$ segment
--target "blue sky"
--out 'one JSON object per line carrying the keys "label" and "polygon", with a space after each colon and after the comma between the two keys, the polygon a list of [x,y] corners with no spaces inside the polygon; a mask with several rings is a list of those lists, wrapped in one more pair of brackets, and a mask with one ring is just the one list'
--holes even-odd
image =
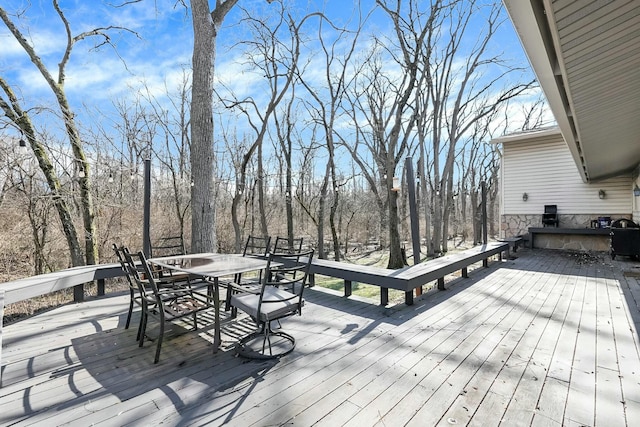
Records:
{"label": "blue sky", "polygon": [[[192,40],[190,12],[173,0],[146,0],[119,8],[108,6],[123,0],[60,0],[60,4],[70,22],[74,34],[97,27],[116,26],[125,27],[134,32],[113,30],[109,33],[116,49],[103,45],[97,51],[93,49],[96,38],[76,44],[67,70],[66,91],[81,120],[91,120],[83,111],[95,109],[110,111],[113,100],[130,97],[143,84],[153,93],[164,94],[166,86],[173,89],[182,78],[184,70],[190,67]],[[244,68],[242,64],[243,47],[236,44],[247,33],[239,21],[244,9],[256,16],[267,16],[276,12],[278,6],[262,0],[240,0],[237,6],[227,18],[218,38],[218,50],[216,70],[217,78],[238,94],[258,96],[261,87],[260,76]],[[15,21],[55,76],[66,43],[62,25],[49,0],[31,0],[31,7],[26,0],[2,0],[2,6],[10,13],[23,9],[24,15]],[[25,109],[43,104],[54,106],[53,98],[43,79],[4,25],[0,23],[0,72],[25,100]],[[287,10],[294,15],[301,16],[310,11],[322,10],[338,23],[348,22],[353,13],[353,2],[341,0],[298,0],[288,2]],[[495,42],[494,49],[523,66],[529,66],[510,22],[506,22]],[[364,31],[380,35],[389,30],[389,23],[373,16]],[[364,0],[359,3],[364,14],[371,8],[374,0]],[[314,33],[308,28],[309,36]]]}

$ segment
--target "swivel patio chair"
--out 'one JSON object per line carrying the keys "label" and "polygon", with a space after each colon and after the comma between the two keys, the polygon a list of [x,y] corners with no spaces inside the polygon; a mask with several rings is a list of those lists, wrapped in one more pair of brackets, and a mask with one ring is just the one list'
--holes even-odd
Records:
{"label": "swivel patio chair", "polygon": [[[256,331],[240,340],[237,350],[240,355],[248,358],[265,359],[278,358],[291,352],[295,346],[295,337],[281,330],[274,331],[271,326],[272,322],[297,314],[300,316],[304,302],[303,294],[309,275],[309,270],[314,252],[312,250],[298,254],[269,254],[268,262],[259,293],[234,293],[231,298],[231,305],[243,311],[251,317],[258,327]],[[298,257],[305,260],[302,264],[298,262]],[[283,287],[289,287],[293,291],[286,291]],[[279,264],[276,269],[274,262]]]}
{"label": "swivel patio chair", "polygon": [[[144,310],[140,328],[139,347],[143,346],[149,314],[150,313],[158,315],[160,331],[157,339],[154,363],[158,363],[165,330],[165,324],[191,316],[194,330],[198,329],[198,313],[214,308],[209,295],[192,288],[159,288],[156,280],[156,276],[152,271],[146,258],[142,252],[135,254],[136,262],[131,254],[125,252],[130,271],[142,295],[142,299],[146,301],[154,301],[155,305]],[[147,285],[151,289],[152,295],[147,294]],[[140,265],[142,272],[140,272],[136,265]]]}

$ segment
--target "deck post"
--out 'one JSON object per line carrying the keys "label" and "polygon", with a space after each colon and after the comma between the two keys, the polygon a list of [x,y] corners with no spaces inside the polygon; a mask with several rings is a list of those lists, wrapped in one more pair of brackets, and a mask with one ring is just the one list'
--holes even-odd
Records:
{"label": "deck post", "polygon": [[144,159],[144,192],[143,215],[143,252],[146,257],[151,257],[150,225],[151,185],[151,159]]}
{"label": "deck post", "polygon": [[344,283],[344,296],[347,297],[348,297],[352,295],[352,281],[350,280],[345,280]]}
{"label": "deck post", "polygon": [[74,302],[82,302],[84,299],[84,284],[80,284],[73,287],[73,298]]}
{"label": "deck post", "polygon": [[468,269],[469,268],[465,267],[463,269],[462,267],[461,273],[463,278],[468,278]]}
{"label": "deck post", "polygon": [[[412,161],[412,157],[407,157],[405,161],[405,167],[408,192],[410,220],[412,241],[413,259],[413,265],[419,264],[421,259],[420,248],[420,237],[418,213],[417,207],[415,181]],[[422,295],[422,286],[415,288],[416,297]],[[413,304],[413,296],[411,299],[411,303],[407,302],[407,306]]]}
{"label": "deck post", "polygon": [[409,291],[405,292],[405,304],[408,305],[413,305],[414,301],[413,293],[412,291]]}
{"label": "deck post", "polygon": [[384,306],[388,305],[389,301],[388,290],[388,288],[382,287],[380,289],[381,301],[381,305]]}
{"label": "deck post", "polygon": [[487,197],[486,184],[483,180],[481,183],[481,193],[482,201],[481,199],[482,219],[482,234],[483,244],[487,244],[488,239],[487,238]]}
{"label": "deck post", "polygon": [[105,294],[105,279],[100,279],[98,280],[97,281],[97,295],[100,296],[104,296]]}
{"label": "deck post", "polygon": [[437,279],[437,286],[438,290],[445,290],[445,284],[444,277],[442,277]]}
{"label": "deck post", "polygon": [[420,263],[420,240],[419,223],[417,210],[416,195],[415,182],[412,161],[412,157],[407,157],[405,161],[405,167],[409,202],[410,220],[412,241],[413,257],[413,264],[415,265]]}

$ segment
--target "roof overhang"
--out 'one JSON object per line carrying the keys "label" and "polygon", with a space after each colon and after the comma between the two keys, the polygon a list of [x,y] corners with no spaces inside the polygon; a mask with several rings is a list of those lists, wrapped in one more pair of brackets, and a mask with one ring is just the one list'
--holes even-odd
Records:
{"label": "roof overhang", "polygon": [[557,127],[550,128],[539,129],[523,132],[513,133],[496,138],[493,138],[489,143],[496,144],[503,144],[512,142],[527,141],[531,141],[540,138],[545,138],[551,136],[561,136],[561,130]]}
{"label": "roof overhang", "polygon": [[594,181],[631,172],[640,164],[640,0],[612,0],[604,2],[581,0],[503,0],[531,64],[584,181]]}

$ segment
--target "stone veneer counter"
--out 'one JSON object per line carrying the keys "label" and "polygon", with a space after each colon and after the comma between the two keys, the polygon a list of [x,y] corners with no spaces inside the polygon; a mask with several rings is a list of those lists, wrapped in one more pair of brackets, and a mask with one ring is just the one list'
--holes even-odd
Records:
{"label": "stone veneer counter", "polygon": [[545,227],[531,227],[528,229],[531,248],[556,249],[591,251],[608,251],[610,244],[610,228],[567,228]]}

